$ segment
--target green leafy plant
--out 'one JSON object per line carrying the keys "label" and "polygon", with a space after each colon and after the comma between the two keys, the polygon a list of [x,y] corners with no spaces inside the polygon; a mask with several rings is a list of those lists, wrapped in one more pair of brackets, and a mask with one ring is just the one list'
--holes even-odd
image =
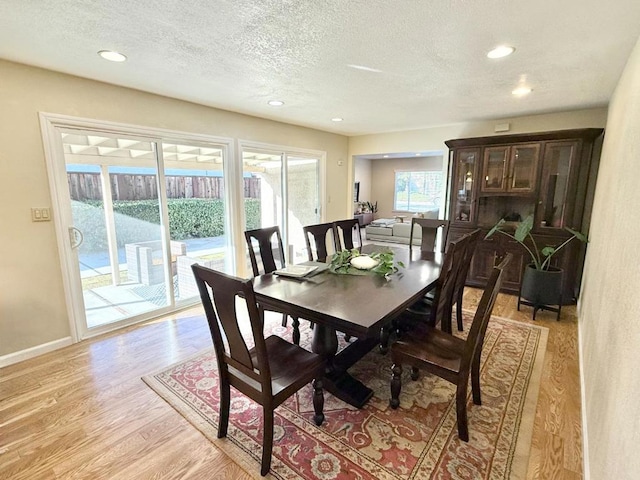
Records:
{"label": "green leafy plant", "polygon": [[378,206],[377,201],[374,203],[367,201],[362,201],[364,202],[359,202],[360,207],[362,211],[362,212],[366,212],[375,213],[378,211]]}
{"label": "green leafy plant", "polygon": [[390,250],[379,252],[375,252],[367,255],[378,262],[376,266],[370,270],[360,270],[352,266],[350,262],[352,258],[364,255],[357,248],[350,250],[344,250],[336,253],[332,256],[329,268],[332,273],[341,274],[364,275],[369,271],[386,277],[398,271],[400,267],[406,267],[402,261],[394,262],[394,253]]}
{"label": "green leafy plant", "polygon": [[573,235],[557,246],[546,246],[540,250],[537,245],[534,238],[531,234],[534,223],[533,215],[530,215],[522,221],[517,223],[514,233],[505,230],[507,227],[505,218],[501,219],[486,235],[484,239],[488,239],[496,233],[500,233],[517,241],[527,250],[531,257],[532,263],[536,270],[548,270],[550,263],[551,257],[568,244],[575,239],[587,243],[587,236],[582,233],[567,227],[564,229]]}
{"label": "green leafy plant", "polygon": [[[213,237],[225,235],[225,207],[223,199],[192,199],[167,199],[170,235],[173,240]],[[131,243],[153,239],[159,239],[160,212],[157,199],[131,201],[119,200],[113,201],[118,247]],[[96,200],[72,201],[72,211],[74,220],[85,231],[84,244],[80,247],[82,253],[96,252],[108,249],[103,202]],[[245,198],[246,229],[259,228],[261,219],[261,203],[259,199]]]}

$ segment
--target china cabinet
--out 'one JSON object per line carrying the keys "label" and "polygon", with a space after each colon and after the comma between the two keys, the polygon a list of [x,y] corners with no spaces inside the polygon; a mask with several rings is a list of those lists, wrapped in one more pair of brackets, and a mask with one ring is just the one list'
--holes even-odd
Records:
{"label": "china cabinet", "polygon": [[[538,133],[458,139],[445,142],[450,150],[450,182],[447,214],[450,220],[449,241],[480,227],[484,234],[502,218],[515,223],[530,215],[534,215],[535,223],[532,233],[539,249],[549,246],[556,246],[569,236],[565,226],[587,233],[589,225],[603,129],[590,128]],[[523,272],[529,257],[523,247],[507,237],[496,235],[478,243],[467,281],[467,285],[483,287],[492,269],[507,252],[514,256],[505,273],[503,291],[518,293]],[[571,303],[577,298],[583,265],[585,246],[576,241],[554,257],[554,265],[564,269],[563,288],[563,303]]]}

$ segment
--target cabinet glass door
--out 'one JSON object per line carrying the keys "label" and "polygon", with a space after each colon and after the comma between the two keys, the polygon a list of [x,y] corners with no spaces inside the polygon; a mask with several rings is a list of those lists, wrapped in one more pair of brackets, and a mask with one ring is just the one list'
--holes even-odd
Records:
{"label": "cabinet glass door", "polygon": [[461,222],[472,222],[475,216],[473,207],[474,197],[474,183],[476,180],[476,167],[479,156],[479,149],[466,149],[457,151],[455,159],[455,175],[452,195],[454,203],[453,214],[454,221]]}
{"label": "cabinet glass door", "polygon": [[539,144],[527,145],[513,146],[511,151],[510,168],[508,188],[509,191],[526,192],[534,192],[536,186],[535,182],[539,155]]}
{"label": "cabinet glass door", "polygon": [[485,149],[483,167],[482,192],[500,192],[505,191],[506,187],[507,167],[507,163],[509,147],[490,147]]}
{"label": "cabinet glass door", "polygon": [[571,181],[574,159],[576,158],[577,142],[555,142],[546,144],[544,159],[540,197],[537,216],[537,225],[542,228],[562,228],[570,226],[567,222],[573,205],[569,200],[569,186]]}

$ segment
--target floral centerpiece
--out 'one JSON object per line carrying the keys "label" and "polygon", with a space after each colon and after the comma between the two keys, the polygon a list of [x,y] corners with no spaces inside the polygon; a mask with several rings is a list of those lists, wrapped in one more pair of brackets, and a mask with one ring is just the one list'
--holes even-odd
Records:
{"label": "floral centerpiece", "polygon": [[344,250],[336,253],[332,256],[329,269],[333,273],[340,274],[363,275],[370,272],[387,277],[398,271],[400,267],[406,266],[400,261],[394,263],[394,255],[393,251],[389,250],[367,254],[363,254],[356,248],[351,250]]}

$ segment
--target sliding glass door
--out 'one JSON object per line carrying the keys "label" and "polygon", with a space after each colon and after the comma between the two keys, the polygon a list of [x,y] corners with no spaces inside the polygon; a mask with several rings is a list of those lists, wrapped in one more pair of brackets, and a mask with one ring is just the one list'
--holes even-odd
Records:
{"label": "sliding glass door", "polygon": [[275,225],[281,227],[287,261],[296,263],[307,259],[302,226],[321,222],[321,167],[325,152],[281,148],[273,145],[240,143],[236,152],[233,139],[117,124],[43,113],[40,115],[54,209],[53,218],[58,241],[65,293],[73,339],[78,340],[174,311],[180,307],[199,303],[191,266],[195,263],[239,276],[251,276],[243,230]]}
{"label": "sliding glass door", "polygon": [[154,139],[92,131],[60,129],[58,133],[63,151],[71,221],[68,226],[70,239],[69,248],[76,279],[77,319],[82,337],[109,329],[115,324],[148,318],[197,300],[198,293],[191,269],[192,263],[199,263],[218,270],[231,272],[233,268],[230,238],[227,234],[227,207],[222,146],[182,140]]}
{"label": "sliding glass door", "polygon": [[[320,178],[320,159],[316,156],[284,152],[274,152],[252,148],[244,148],[242,154],[245,218],[245,230],[278,225],[281,230],[287,261],[292,264],[307,260],[306,246],[302,230],[302,226],[319,223],[321,218],[319,186]],[[251,271],[248,257],[245,262],[246,271]]]}

